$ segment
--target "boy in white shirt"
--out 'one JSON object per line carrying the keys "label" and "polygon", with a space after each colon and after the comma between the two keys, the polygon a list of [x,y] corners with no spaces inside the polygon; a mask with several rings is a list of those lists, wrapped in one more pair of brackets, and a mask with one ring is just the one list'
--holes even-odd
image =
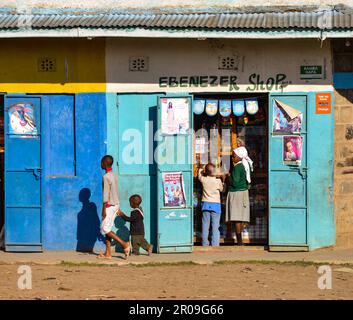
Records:
{"label": "boy in white shirt", "polygon": [[118,179],[117,175],[112,170],[113,161],[113,157],[109,155],[105,155],[101,161],[101,168],[106,171],[105,175],[103,177],[103,200],[102,215],[101,232],[106,238],[105,242],[106,248],[105,252],[100,254],[97,258],[102,258],[111,259],[111,239],[113,239],[119,243],[124,249],[125,258],[129,257],[130,250],[130,246],[129,242],[125,242],[112,231],[112,228],[118,211],[120,207],[118,189]]}

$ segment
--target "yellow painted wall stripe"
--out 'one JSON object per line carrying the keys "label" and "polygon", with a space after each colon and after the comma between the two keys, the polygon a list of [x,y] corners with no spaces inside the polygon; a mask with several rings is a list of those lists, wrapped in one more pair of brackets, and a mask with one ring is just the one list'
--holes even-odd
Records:
{"label": "yellow painted wall stripe", "polygon": [[2,83],[0,86],[0,92],[11,93],[73,93],[87,93],[91,92],[93,93],[102,92],[106,92],[106,83],[72,83],[62,84],[40,83]]}
{"label": "yellow painted wall stripe", "polygon": [[[78,39],[62,38],[58,39],[42,38],[35,39],[1,39],[0,43],[2,50],[0,50],[0,91],[11,93],[66,93],[89,92],[102,92],[106,91],[105,62],[105,39]],[[53,67],[49,70],[44,68],[47,64]]]}

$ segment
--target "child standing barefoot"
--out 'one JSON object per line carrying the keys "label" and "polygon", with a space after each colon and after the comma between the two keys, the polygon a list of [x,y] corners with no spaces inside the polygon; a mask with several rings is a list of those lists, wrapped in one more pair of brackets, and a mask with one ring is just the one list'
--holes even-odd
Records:
{"label": "child standing barefoot", "polygon": [[125,242],[112,231],[112,228],[120,206],[119,200],[118,189],[118,177],[112,170],[113,161],[113,157],[109,155],[105,155],[101,161],[101,168],[106,171],[105,175],[103,177],[103,202],[102,215],[101,232],[106,238],[105,242],[106,248],[105,252],[100,254],[97,258],[104,258],[111,259],[111,239],[113,239],[119,243],[123,247],[125,256],[127,258],[129,254],[130,250],[130,246],[129,242]]}

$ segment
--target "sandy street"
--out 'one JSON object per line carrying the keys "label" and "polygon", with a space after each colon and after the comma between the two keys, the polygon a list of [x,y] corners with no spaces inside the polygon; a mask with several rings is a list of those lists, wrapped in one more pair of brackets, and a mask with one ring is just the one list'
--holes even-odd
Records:
{"label": "sandy street", "polygon": [[54,266],[32,265],[32,290],[20,290],[17,286],[18,277],[17,270],[19,265],[0,265],[0,299],[353,299],[353,271],[352,267],[333,266],[332,290],[320,290],[317,285],[318,277],[317,266],[311,265],[307,266],[298,264],[237,264],[201,265],[151,266],[90,266],[60,265]]}

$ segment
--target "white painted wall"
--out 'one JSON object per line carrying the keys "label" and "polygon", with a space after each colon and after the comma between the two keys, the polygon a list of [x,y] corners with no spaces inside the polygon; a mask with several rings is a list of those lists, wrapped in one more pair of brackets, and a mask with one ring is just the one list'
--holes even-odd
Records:
{"label": "white painted wall", "polygon": [[352,0],[252,0],[251,3],[247,0],[174,0],[150,0],[146,1],[136,0],[86,0],[82,1],[68,0],[57,0],[53,1],[43,0],[0,0],[0,6],[14,8],[20,6],[38,7],[47,8],[119,8],[137,8],[142,9],[153,8],[198,7],[202,7],[206,8],[215,7],[232,8],[247,7],[250,3],[252,8],[258,6],[262,7],[271,6],[307,6],[311,5],[320,6],[326,6],[342,4],[353,6]]}
{"label": "white painted wall", "polygon": [[[322,43],[317,40],[302,39],[294,40],[227,40],[157,39],[106,39],[106,60],[107,90],[111,92],[193,92],[218,91],[229,92],[229,86],[180,88],[160,87],[159,82],[160,77],[171,76],[215,75],[219,77],[232,75],[238,78],[239,91],[246,91],[249,86],[249,76],[254,73],[259,74],[262,80],[266,81],[269,77],[273,77],[277,74],[285,73],[287,86],[283,89],[278,87],[278,91],[315,90],[332,90],[332,74],[330,44],[327,40]],[[300,65],[324,65],[326,72],[326,78],[318,80],[300,80]],[[244,58],[238,71],[218,70],[218,64],[219,56],[236,55]],[[147,56],[149,60],[149,72],[129,72],[129,58],[137,56]],[[269,91],[266,89],[257,89],[261,91]]]}

